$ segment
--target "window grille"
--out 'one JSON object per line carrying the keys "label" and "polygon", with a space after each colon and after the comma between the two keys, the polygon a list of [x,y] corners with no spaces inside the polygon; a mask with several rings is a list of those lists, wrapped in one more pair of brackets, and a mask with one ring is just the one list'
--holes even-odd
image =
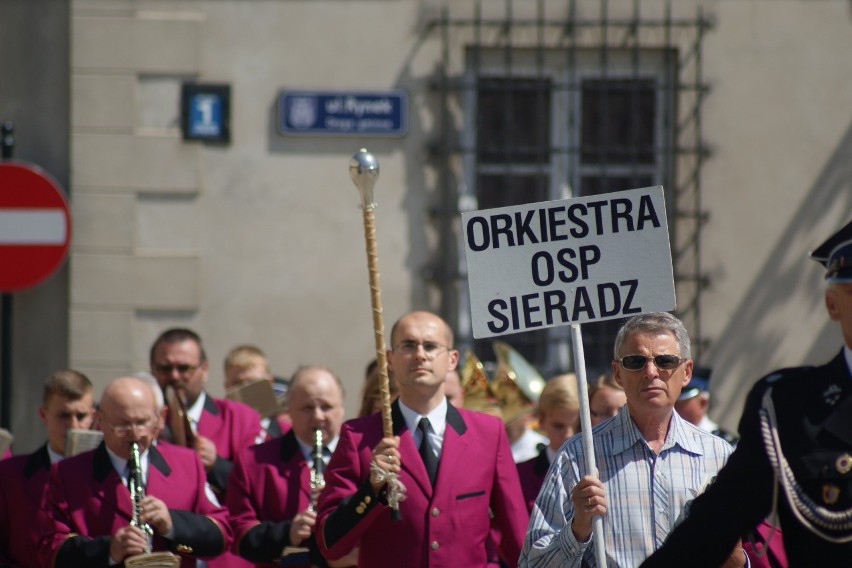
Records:
{"label": "window grille", "polygon": [[[673,16],[674,0],[663,2],[654,14],[637,0],[612,10],[607,0],[569,0],[557,9],[553,2],[475,0],[448,3],[429,28],[440,36],[442,58],[434,85],[440,100],[440,122],[433,150],[439,169],[439,251],[434,281],[441,299],[441,312],[456,330],[459,349],[472,349],[485,364],[494,359],[489,340],[472,339],[463,248],[457,218],[462,211],[597,194],[661,184],[665,189],[679,316],[683,319],[694,341],[693,356],[698,359],[705,341],[701,334],[700,300],[704,280],[700,266],[701,199],[701,166],[708,153],[701,140],[701,108],[708,89],[702,78],[701,46],[710,23],[699,10],[690,18]],[[559,327],[500,337],[518,349],[545,376],[572,370],[569,328]],[[609,370],[615,333],[622,322],[618,320],[582,325],[588,378]]]}

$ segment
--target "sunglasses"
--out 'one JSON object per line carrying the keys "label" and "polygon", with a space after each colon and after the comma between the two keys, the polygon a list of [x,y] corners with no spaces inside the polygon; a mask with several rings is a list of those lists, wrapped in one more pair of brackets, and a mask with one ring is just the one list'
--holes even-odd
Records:
{"label": "sunglasses", "polygon": [[619,361],[623,369],[630,371],[639,371],[645,368],[649,360],[652,360],[657,368],[661,370],[674,370],[685,360],[676,355],[664,354],[652,356],[638,355],[630,355],[623,357]]}
{"label": "sunglasses", "polygon": [[184,375],[190,373],[194,373],[201,365],[181,364],[156,364],[153,366],[155,372],[162,374],[168,374],[175,370],[181,375]]}

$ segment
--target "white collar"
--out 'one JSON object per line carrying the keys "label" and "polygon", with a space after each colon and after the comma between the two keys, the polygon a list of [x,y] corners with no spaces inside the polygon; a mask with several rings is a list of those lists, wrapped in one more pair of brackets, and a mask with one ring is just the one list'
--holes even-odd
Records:
{"label": "white collar", "polygon": [[56,452],[51,448],[48,442],[47,449],[51,465],[56,463],[64,459],[64,455]]}
{"label": "white collar", "polygon": [[[313,446],[306,444],[296,436],[294,435],[305,461],[310,464],[313,458]],[[330,442],[323,445],[328,449],[331,454],[333,454],[339,441],[339,435],[333,438]]]}
{"label": "white collar", "polygon": [[194,403],[186,411],[187,416],[190,420],[191,425],[194,432],[197,432],[197,426],[200,420],[206,401],[206,394],[203,390]]}
{"label": "white collar", "polygon": [[[424,416],[428,419],[433,432],[442,439],[446,428],[446,420],[448,403],[446,398],[442,397],[440,402],[441,403]],[[416,431],[419,421],[424,415],[420,414],[408,407],[399,398],[399,407],[408,429],[412,433]]]}
{"label": "white collar", "polygon": [[[112,465],[115,470],[126,484],[128,471],[127,466],[129,460],[117,456],[110,448],[105,445],[108,454]],[[147,448],[145,451],[140,454],[140,463],[143,485],[147,485],[147,479],[149,456],[149,452]]]}

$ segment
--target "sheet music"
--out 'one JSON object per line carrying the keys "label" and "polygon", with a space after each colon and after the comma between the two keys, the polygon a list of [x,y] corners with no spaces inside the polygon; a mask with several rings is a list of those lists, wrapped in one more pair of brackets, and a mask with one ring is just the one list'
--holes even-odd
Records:
{"label": "sheet music", "polygon": [[6,429],[0,428],[0,459],[10,447],[15,437]]}
{"label": "sheet music", "polygon": [[281,408],[278,403],[276,396],[271,384],[268,380],[256,380],[239,386],[227,391],[225,395],[227,399],[242,402],[255,409],[264,418],[274,416],[281,412]]}
{"label": "sheet music", "polygon": [[95,448],[99,445],[103,438],[103,433],[97,430],[75,429],[68,429],[66,432],[65,449],[65,457],[70,457]]}

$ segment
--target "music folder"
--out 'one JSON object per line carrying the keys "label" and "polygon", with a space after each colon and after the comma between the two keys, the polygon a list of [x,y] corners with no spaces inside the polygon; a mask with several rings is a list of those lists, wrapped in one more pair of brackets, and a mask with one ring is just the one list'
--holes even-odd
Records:
{"label": "music folder", "polygon": [[272,417],[278,414],[282,411],[275,394],[275,393],[269,380],[261,379],[245,383],[227,391],[225,395],[227,399],[242,402],[255,409],[263,418]]}
{"label": "music folder", "polygon": [[0,428],[0,458],[4,457],[3,456],[10,447],[15,437],[7,430],[3,428]]}
{"label": "music folder", "polygon": [[65,446],[65,457],[70,457],[86,451],[94,449],[100,444],[103,439],[103,433],[98,430],[76,429],[69,429],[66,431]]}

